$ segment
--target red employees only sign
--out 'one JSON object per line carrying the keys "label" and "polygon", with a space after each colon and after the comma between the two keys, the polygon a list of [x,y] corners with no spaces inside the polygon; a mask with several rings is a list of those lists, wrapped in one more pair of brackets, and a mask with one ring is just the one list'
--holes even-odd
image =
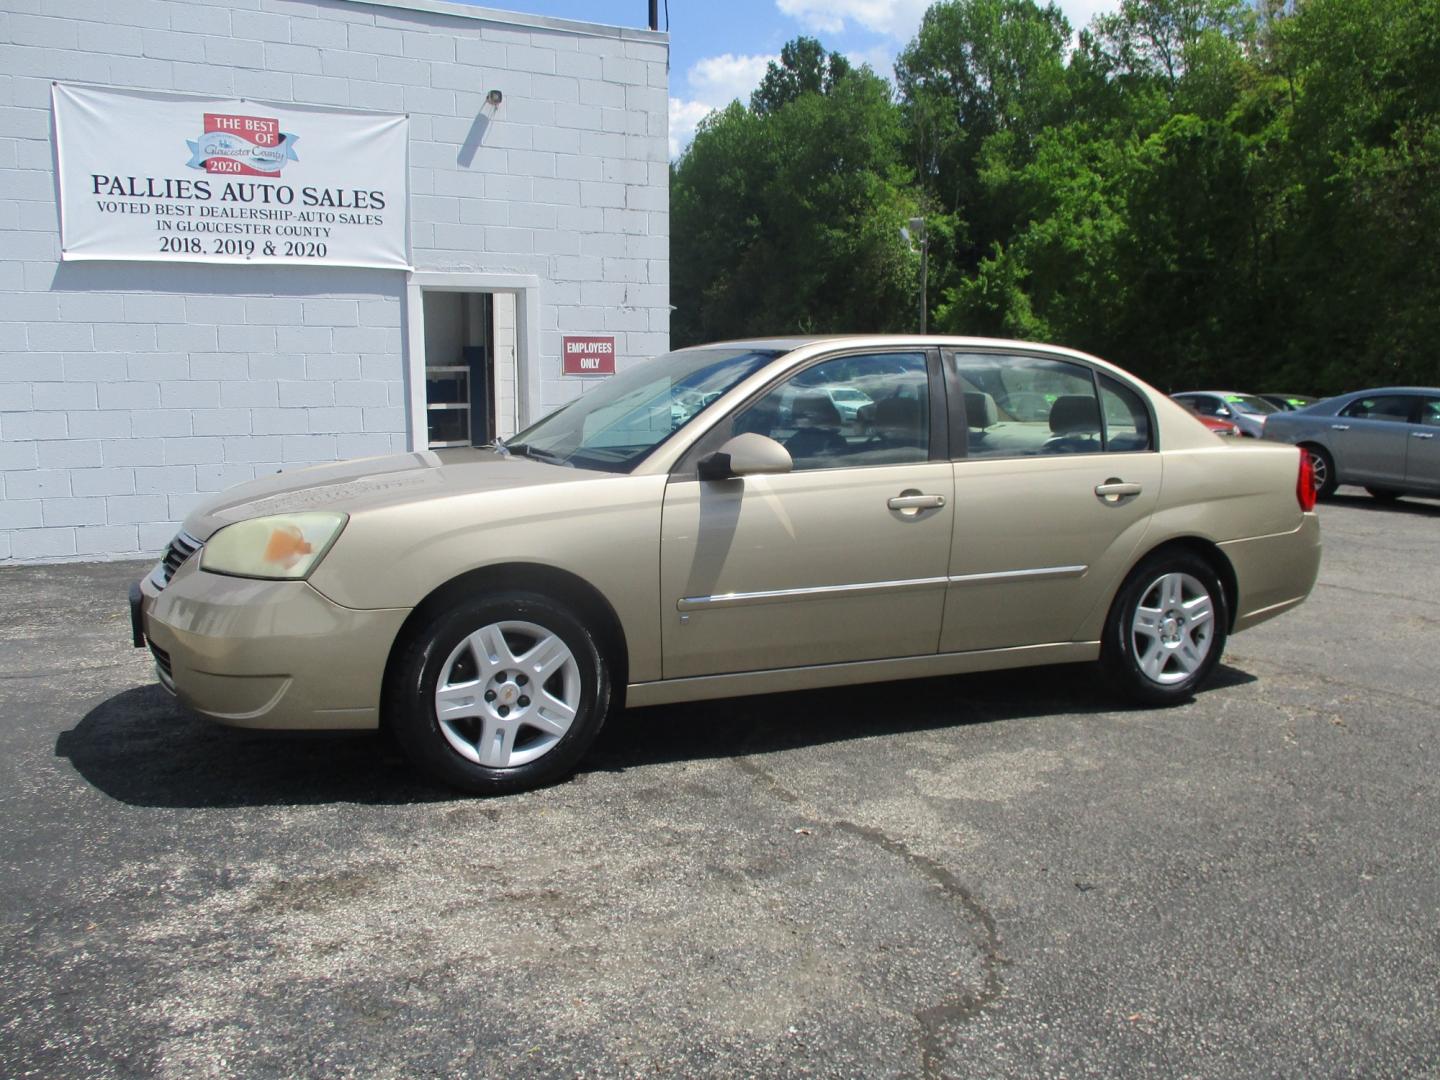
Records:
{"label": "red employees only sign", "polygon": [[562,375],[613,375],[615,371],[615,340],[613,336],[564,336],[562,340]]}

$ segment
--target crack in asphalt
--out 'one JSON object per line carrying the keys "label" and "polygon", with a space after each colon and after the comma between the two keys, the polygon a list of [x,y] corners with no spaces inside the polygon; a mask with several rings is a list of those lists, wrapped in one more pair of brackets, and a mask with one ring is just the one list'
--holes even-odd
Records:
{"label": "crack in asphalt", "polygon": [[[975,936],[983,976],[980,989],[973,991],[965,989],[940,1003],[912,1013],[920,1029],[919,1045],[923,1076],[930,1080],[939,1080],[943,1048],[941,1033],[944,1027],[970,1019],[1004,992],[999,970],[1006,962],[1001,953],[998,927],[994,918],[957,876],[936,860],[911,850],[908,845],[877,828],[842,819],[825,820],[815,816],[812,821],[879,847],[888,853],[899,857],[932,882],[980,925],[984,933]],[[732,759],[737,768],[767,786],[772,794],[789,806],[800,807],[803,801],[799,795],[783,786],[775,775],[749,758],[737,757]]]}
{"label": "crack in asphalt", "polygon": [[1367,589],[1330,582],[1317,582],[1314,588],[1340,591],[1364,596],[1397,600],[1411,602],[1421,602],[1421,598],[1409,595],[1397,594],[1380,590]]}
{"label": "crack in asphalt", "polygon": [[1301,673],[1314,682],[1358,694],[1388,697],[1433,711],[1437,710],[1437,703],[1433,700],[1385,688],[1347,681],[1329,674],[1323,670],[1291,664],[1277,664],[1250,657],[1231,655],[1225,660],[1232,665],[1243,665],[1247,670],[1252,668],[1272,675]]}

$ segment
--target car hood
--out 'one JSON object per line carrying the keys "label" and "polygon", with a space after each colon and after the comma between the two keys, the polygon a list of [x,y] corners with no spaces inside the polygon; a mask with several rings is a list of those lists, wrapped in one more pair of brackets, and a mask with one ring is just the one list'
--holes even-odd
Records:
{"label": "car hood", "polygon": [[206,540],[219,528],[238,521],[266,515],[331,509],[353,514],[401,503],[574,481],[587,478],[604,479],[614,474],[553,465],[514,455],[506,456],[485,449],[462,449],[423,452],[338,462],[277,473],[232,487],[196,507],[185,519],[183,529],[200,541]]}

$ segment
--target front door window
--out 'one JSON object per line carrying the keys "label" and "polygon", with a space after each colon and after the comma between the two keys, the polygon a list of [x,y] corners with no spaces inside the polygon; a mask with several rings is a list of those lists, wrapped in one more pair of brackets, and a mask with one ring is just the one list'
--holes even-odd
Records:
{"label": "front door window", "polygon": [[795,471],[926,461],[930,454],[930,405],[926,356],[922,351],[837,357],[802,370],[761,397],[737,417],[734,432],[755,432],[777,440],[791,453]]}

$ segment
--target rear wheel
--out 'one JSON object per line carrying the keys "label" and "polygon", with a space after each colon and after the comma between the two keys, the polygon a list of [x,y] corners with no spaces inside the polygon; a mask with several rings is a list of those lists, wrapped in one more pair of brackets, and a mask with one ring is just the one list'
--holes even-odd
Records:
{"label": "rear wheel", "polygon": [[1128,697],[1143,704],[1168,705],[1187,700],[1213,670],[1223,651],[1230,614],[1220,580],[1208,562],[1189,551],[1175,551],[1152,556],[1136,567],[1118,593],[1107,619],[1101,650],[1101,666],[1116,687]]}
{"label": "rear wheel", "polygon": [[387,696],[386,717],[397,740],[411,761],[432,777],[469,793],[506,794],[544,785],[571,772],[599,732],[610,701],[608,668],[591,634],[567,609],[544,596],[509,592],[466,602],[439,616],[419,633],[400,656]]}
{"label": "rear wheel", "polygon": [[1317,499],[1327,499],[1332,496],[1338,484],[1334,460],[1331,454],[1322,447],[1306,443],[1302,448],[1309,457]]}

